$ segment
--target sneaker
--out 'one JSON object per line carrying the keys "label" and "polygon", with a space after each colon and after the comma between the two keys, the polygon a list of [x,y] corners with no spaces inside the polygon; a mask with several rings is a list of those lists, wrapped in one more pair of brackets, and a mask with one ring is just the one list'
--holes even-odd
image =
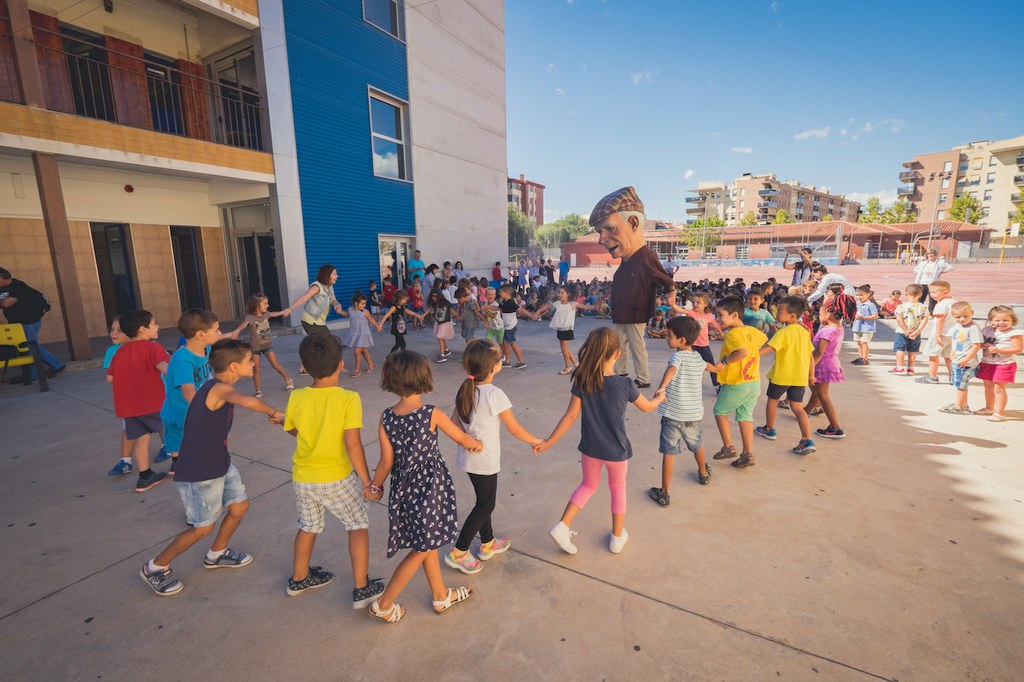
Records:
{"label": "sneaker", "polygon": [[477,557],[483,561],[488,560],[497,554],[503,553],[509,549],[511,544],[509,538],[505,537],[495,537],[491,542],[481,544],[480,548],[477,553]]}
{"label": "sneaker", "polygon": [[706,475],[701,475],[698,468],[698,482],[702,485],[706,485],[709,483],[712,476],[712,470],[709,464],[705,464]]}
{"label": "sneaker", "polygon": [[139,476],[135,490],[138,493],[142,493],[147,491],[163,482],[169,474],[161,472],[159,473],[151,471],[148,476]]}
{"label": "sneaker", "polygon": [[258,398],[262,398],[263,396],[263,392],[260,390],[259,390],[254,393],[254,397]]}
{"label": "sneaker", "polygon": [[177,459],[176,457],[172,458],[172,459],[170,467],[168,471],[168,475],[170,476],[174,476],[176,467]]}
{"label": "sneaker", "polygon": [[437,363],[444,363],[448,361],[448,357],[444,355],[439,355],[439,356],[436,360]]}
{"label": "sneaker", "polygon": [[507,361],[508,360],[503,360],[502,363],[502,367],[505,368],[511,367],[511,362]]}
{"label": "sneaker", "polygon": [[356,588],[352,590],[353,600],[353,609],[359,609],[367,607],[373,601],[384,591],[385,587],[381,579],[368,579],[367,585],[361,588]]}
{"label": "sneaker", "polygon": [[841,429],[835,429],[830,425],[825,429],[820,428],[815,431],[821,437],[833,439],[840,439],[845,438],[845,432]]}
{"label": "sneaker", "polygon": [[560,522],[548,532],[549,534],[562,550],[569,554],[573,554],[577,553],[577,548],[572,542],[572,537],[578,533],[570,530],[564,523]]}
{"label": "sneaker", "polygon": [[649,388],[651,384],[648,382],[642,382],[638,379],[634,379],[634,383],[638,389],[644,389]]}
{"label": "sneaker", "polygon": [[446,357],[451,355],[452,354],[452,350],[449,348],[447,348],[444,354]]}
{"label": "sneaker", "polygon": [[994,413],[986,419],[991,422],[1005,422],[1009,420],[1005,415],[998,413]]}
{"label": "sneaker", "polygon": [[481,562],[468,551],[458,554],[458,550],[453,547],[445,556],[444,560],[447,565],[466,574],[470,575],[480,572],[482,568]]}
{"label": "sneaker", "polygon": [[170,567],[151,574],[148,569],[148,561],[142,567],[140,571],[140,576],[158,596],[169,596],[180,592],[184,586],[179,580],[172,575]]}
{"label": "sneaker", "polygon": [[156,463],[161,463],[170,459],[170,455],[167,453],[165,445],[161,447],[153,461]]}
{"label": "sneaker", "polygon": [[888,371],[890,374],[897,375],[906,375],[908,371],[904,368],[900,367],[895,367]]}
{"label": "sneaker", "polygon": [[287,581],[286,592],[288,596],[296,596],[309,589],[314,589],[322,587],[332,582],[334,578],[334,574],[330,572],[322,570],[320,566],[310,566],[306,577],[300,581],[296,581],[290,578]]}
{"label": "sneaker", "polygon": [[121,476],[130,473],[134,470],[133,463],[132,465],[131,461],[119,460],[108,473],[109,476]]}
{"label": "sneaker", "polygon": [[616,554],[620,553],[628,541],[629,537],[627,530],[623,528],[621,536],[616,536],[610,532],[609,537],[609,551]]}
{"label": "sneaker", "polygon": [[915,383],[928,384],[939,384],[939,379],[930,375],[924,375],[915,379]]}
{"label": "sneaker", "polygon": [[527,363],[523,362],[519,362],[512,366],[513,369],[524,369],[527,367]]}
{"label": "sneaker", "polygon": [[907,368],[905,373],[907,376],[911,376],[915,375],[915,370],[912,368]]}
{"label": "sneaker", "polygon": [[776,429],[765,426],[759,426],[754,429],[756,434],[765,438],[769,440],[776,440],[777,435]]}
{"label": "sneaker", "polygon": [[203,563],[204,568],[208,569],[229,568],[238,568],[246,566],[252,562],[253,556],[245,553],[235,552],[229,548],[220,556],[213,561],[208,558],[204,558]]}
{"label": "sneaker", "polygon": [[804,455],[816,452],[816,447],[812,439],[806,439],[800,441],[791,451],[795,454]]}
{"label": "sneaker", "polygon": [[850,363],[853,365],[861,366],[866,364],[866,362],[863,358],[859,357],[854,360]]}

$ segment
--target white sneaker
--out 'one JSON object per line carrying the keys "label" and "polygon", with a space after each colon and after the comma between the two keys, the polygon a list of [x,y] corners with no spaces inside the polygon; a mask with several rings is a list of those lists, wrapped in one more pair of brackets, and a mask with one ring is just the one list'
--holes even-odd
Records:
{"label": "white sneaker", "polygon": [[569,554],[577,554],[577,548],[572,542],[572,537],[578,533],[570,530],[561,520],[557,525],[550,530],[549,534],[559,546],[564,551]]}
{"label": "white sneaker", "polygon": [[628,532],[623,528],[621,536],[618,537],[611,533],[609,535],[609,549],[612,553],[619,554],[627,543],[629,538]]}

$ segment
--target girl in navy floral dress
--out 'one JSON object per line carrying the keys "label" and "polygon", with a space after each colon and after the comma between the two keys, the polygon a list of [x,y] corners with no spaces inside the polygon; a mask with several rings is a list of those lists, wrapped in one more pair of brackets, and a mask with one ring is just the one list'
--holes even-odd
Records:
{"label": "girl in navy floral dress", "polygon": [[403,549],[412,549],[396,570],[383,594],[369,606],[370,615],[389,623],[399,622],[406,610],[395,601],[421,564],[432,593],[435,613],[443,613],[472,594],[472,590],[466,587],[448,588],[443,581],[437,550],[453,542],[457,535],[457,514],[454,483],[438,448],[437,435],[438,428],[470,452],[481,452],[484,444],[464,433],[440,408],[422,403],[422,394],[433,391],[430,362],[419,353],[402,350],[389,355],[382,370],[381,388],[399,396],[399,402],[383,412],[379,427],[381,464],[363,495],[370,499],[381,499],[384,479],[390,474],[388,557]]}

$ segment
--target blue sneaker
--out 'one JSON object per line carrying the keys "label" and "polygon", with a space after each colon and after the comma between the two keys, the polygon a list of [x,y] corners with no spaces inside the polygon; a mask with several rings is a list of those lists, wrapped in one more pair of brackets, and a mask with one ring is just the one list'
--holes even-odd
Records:
{"label": "blue sneaker", "polygon": [[776,440],[777,436],[776,429],[765,426],[759,426],[754,429],[756,434],[769,440]]}
{"label": "blue sneaker", "polygon": [[108,472],[108,476],[120,476],[128,474],[132,472],[134,468],[132,463],[129,461],[122,460],[118,461],[116,465]]}
{"label": "blue sneaker", "polygon": [[806,455],[817,451],[813,440],[807,439],[805,440],[801,440],[796,447],[792,448],[792,453],[800,455]]}
{"label": "blue sneaker", "polygon": [[160,463],[168,460],[170,457],[167,452],[165,446],[162,446],[156,456],[154,460],[155,463]]}

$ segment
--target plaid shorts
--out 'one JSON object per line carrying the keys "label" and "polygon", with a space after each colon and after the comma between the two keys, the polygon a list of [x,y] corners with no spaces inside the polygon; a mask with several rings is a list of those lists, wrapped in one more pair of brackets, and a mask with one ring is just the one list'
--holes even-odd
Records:
{"label": "plaid shorts", "polygon": [[362,496],[362,486],[359,478],[355,471],[343,480],[326,483],[306,483],[292,482],[295,491],[298,519],[298,528],[303,531],[318,534],[325,529],[325,511],[329,511],[343,523],[348,531],[359,530],[368,528],[368,503]]}
{"label": "plaid shorts", "polygon": [[967,390],[970,380],[976,375],[977,367],[962,367],[956,364],[952,365],[951,383],[959,390]]}

